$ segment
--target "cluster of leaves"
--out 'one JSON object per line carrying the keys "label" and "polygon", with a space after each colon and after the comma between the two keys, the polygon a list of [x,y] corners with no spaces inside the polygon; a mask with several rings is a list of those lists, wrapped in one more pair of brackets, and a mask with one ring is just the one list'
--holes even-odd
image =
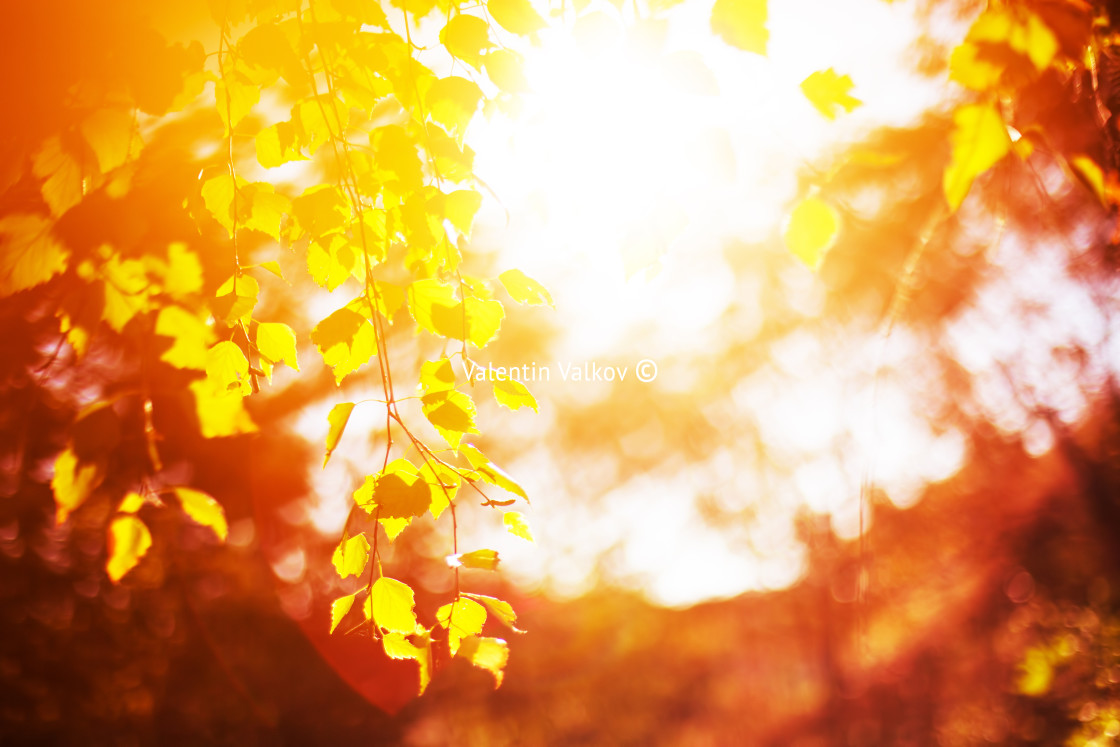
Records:
{"label": "cluster of leaves", "polygon": [[[500,36],[534,34],[545,22],[526,0],[497,0],[468,9],[446,1],[385,6],[366,0],[277,1],[211,4],[219,42],[208,67],[197,44],[176,79],[177,93],[159,110],[144,110],[127,87],[112,91],[74,115],[73,124],[38,144],[24,179],[37,190],[40,205],[0,215],[0,298],[35,292],[52,300],[59,333],[55,359],[66,349],[76,367],[104,340],[140,351],[139,387],[112,397],[100,391],[67,431],[68,443],[54,461],[52,485],[60,523],[100,491],[117,507],[108,522],[106,573],[116,583],[141,562],[153,539],[138,511],[146,504],[178,503],[185,515],[224,540],[228,529],[222,507],[211,495],[174,482],[161,459],[158,402],[174,388],[190,399],[201,437],[222,439],[257,429],[244,403],[281,364],[298,371],[300,341],[290,324],[262,316],[259,303],[271,283],[283,283],[282,253],[297,252],[314,282],[328,290],[350,289],[352,298],[313,327],[309,337],[339,384],[371,363],[383,394],[385,459],[354,494],[355,506],[373,517],[373,531],[352,532],[349,520],[333,559],[342,578],[369,576],[360,589],[333,602],[332,631],[354,610],[390,657],[417,660],[422,692],[431,676],[433,638],[501,680],[508,653],[504,639],[482,635],[488,619],[515,633],[516,613],[502,600],[459,590],[459,568],[496,569],[498,554],[485,548],[459,553],[455,512],[460,488],[468,487],[490,508],[508,507],[527,493],[465,438],[478,433],[475,401],[459,385],[451,359],[467,359],[497,337],[505,312],[488,279],[465,274],[460,266],[481,200],[465,135],[489,88],[499,104],[523,88],[519,54],[499,43]],[[193,222],[195,237],[140,247],[107,242],[88,250],[69,244],[61,226],[86,204],[128,195],[146,157],[144,134],[175,120],[171,113],[188,107],[215,111],[220,129],[198,134],[221,142],[218,158],[204,167],[192,193],[181,195],[183,214]],[[427,627],[418,621],[411,587],[382,573],[377,526],[391,543],[416,517],[447,512],[456,526],[450,563],[456,591]],[[442,344],[442,353],[420,370],[418,396],[391,367],[388,327],[407,320]],[[437,12],[445,18],[439,39],[454,60],[469,65],[466,75],[439,75],[421,62],[411,33],[420,20]],[[133,399],[140,407],[147,465],[131,475],[120,472],[115,453],[131,421],[121,416]],[[552,303],[545,289],[521,272],[510,269],[497,280],[513,300],[526,303]],[[433,447],[416,436],[397,403],[418,398],[423,416],[448,444]],[[272,171],[297,160],[324,177],[296,192]],[[493,395],[506,408],[538,407],[521,382],[500,382]],[[331,409],[324,467],[343,435],[355,402]],[[523,514],[505,510],[502,521],[512,534],[533,539]],[[491,486],[511,494],[507,500],[488,496]],[[214,265],[227,267],[224,277],[211,277]],[[241,173],[265,174],[251,182]]]}
{"label": "cluster of leaves", "polygon": [[[1069,178],[1081,181],[1109,210],[1117,206],[1120,175],[1115,166],[1115,150],[1105,128],[1111,120],[1111,75],[1105,72],[1115,41],[1105,7],[1070,1],[1065,3],[1004,2],[992,4],[975,18],[964,40],[950,52],[947,76],[961,92],[951,112],[952,125],[947,131],[943,150],[949,155],[942,177],[943,206],[934,225],[960,210],[975,181],[1010,156],[1028,164],[1032,154],[1039,151],[1055,161]],[[839,167],[815,181],[790,213],[784,236],[788,249],[811,268],[818,268],[841,228],[841,209],[823,196]],[[841,108],[850,112],[862,102],[849,95],[854,82],[830,69],[812,74],[802,83],[802,91],[823,116],[833,120]],[[1069,123],[1048,118],[1037,101],[1056,96],[1066,101],[1065,110],[1079,110],[1093,119],[1102,134],[1093,142],[1069,137]],[[857,151],[845,157],[872,166],[889,166],[906,156],[902,153]],[[734,38],[755,40],[751,51],[764,53],[765,32],[739,30]]]}

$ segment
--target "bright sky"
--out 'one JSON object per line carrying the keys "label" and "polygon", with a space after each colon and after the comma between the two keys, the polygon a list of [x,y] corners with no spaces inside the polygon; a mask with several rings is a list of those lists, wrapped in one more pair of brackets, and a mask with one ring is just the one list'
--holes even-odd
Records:
{"label": "bright sky", "polygon": [[[721,254],[728,240],[757,242],[776,235],[796,193],[798,168],[884,125],[906,125],[948,93],[911,71],[918,27],[911,4],[878,0],[784,0],[770,3],[768,58],[733,49],[714,37],[707,22],[712,3],[687,2],[665,14],[665,28],[623,17],[606,3],[601,8],[612,21],[594,43],[570,20],[540,33],[540,45],[523,48],[529,84],[521,117],[478,119],[467,138],[477,153],[476,170],[501,199],[485,203],[474,244],[498,248],[497,271],[517,267],[547,285],[556,301],[555,324],[562,334],[548,365],[609,358],[622,352],[652,358],[711,350],[715,322],[735,299],[758,290],[735,278]],[[805,507],[829,516],[840,537],[855,537],[859,528],[859,484],[873,454],[875,478],[901,506],[913,502],[924,482],[951,476],[963,457],[963,439],[953,434],[934,436],[906,392],[888,383],[872,394],[873,368],[904,355],[910,343],[898,332],[887,347],[876,337],[834,344],[807,336],[791,340],[774,365],[745,381],[728,383],[727,419],[752,418],[763,425],[766,443],[798,464],[792,484],[772,486],[729,439],[723,448],[685,470],[652,472],[611,487],[617,464],[568,465],[547,447],[557,382],[531,384],[543,411],[508,413],[483,424],[497,435],[524,433],[532,447],[506,466],[529,490],[534,506],[527,512],[538,541],[533,546],[506,533],[487,511],[460,512],[461,547],[491,547],[501,552],[507,574],[523,585],[562,594],[580,594],[599,578],[640,589],[656,603],[679,605],[793,584],[804,571],[804,551],[794,535],[794,516]],[[347,438],[328,470],[312,474],[320,501],[311,518],[323,531],[338,532],[349,501],[347,467],[369,463],[369,443]],[[808,74],[830,67],[851,77],[864,106],[832,123],[817,113],[798,88]],[[702,521],[695,499],[710,493],[727,509],[752,508],[755,520],[714,530]],[[809,270],[796,266],[789,282],[797,302],[810,309],[820,304],[820,289]],[[298,426],[310,439],[325,436],[327,406],[306,413]],[[376,428],[381,414],[372,406],[355,410],[348,432]],[[687,390],[698,371],[665,372],[655,385]],[[854,447],[836,449],[844,434],[853,434]]]}

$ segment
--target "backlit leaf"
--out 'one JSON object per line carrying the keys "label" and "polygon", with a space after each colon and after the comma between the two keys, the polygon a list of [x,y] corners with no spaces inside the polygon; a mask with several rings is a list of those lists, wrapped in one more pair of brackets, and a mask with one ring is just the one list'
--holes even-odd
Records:
{"label": "backlit leaf", "polygon": [[93,463],[81,463],[72,449],[67,447],[56,459],[54,466],[54,475],[51,481],[51,486],[56,504],[56,523],[61,524],[75,510],[84,503],[89,496],[101,483],[105,475],[100,465]]}
{"label": "backlit leaf", "polygon": [[812,269],[817,269],[824,255],[833,243],[839,228],[839,214],[830,204],[818,198],[810,197],[800,202],[792,211],[784,234],[784,240],[790,252]]}
{"label": "backlit leaf", "polygon": [[437,80],[428,90],[425,97],[428,113],[434,121],[442,125],[453,135],[461,139],[477,108],[482,97],[482,91],[474,82],[460,76],[450,76]]}
{"label": "backlit leaf", "polygon": [[260,98],[260,88],[241,73],[233,72],[218,80],[215,84],[215,99],[219,115],[228,130],[236,126],[245,117]]}
{"label": "backlit leaf", "polygon": [[480,634],[487,618],[486,610],[482,605],[469,598],[462,597],[452,603],[441,606],[437,611],[436,616],[438,623],[448,631],[448,643],[452,657],[457,653],[461,640],[465,637]]}
{"label": "backlit leaf", "polygon": [[410,634],[416,630],[417,620],[414,611],[415,602],[413,589],[401,581],[386,577],[381,577],[374,582],[366,602],[366,615],[384,632]]}
{"label": "backlit leaf", "polygon": [[428,482],[421,477],[415,466],[405,459],[397,459],[392,462],[378,475],[368,476],[362,485],[354,492],[354,499],[356,504],[372,515],[376,509],[379,519],[410,519],[421,515],[428,511],[431,501],[431,490]]}
{"label": "backlit leaf", "polygon": [[441,390],[421,396],[422,410],[425,416],[452,447],[458,446],[463,434],[478,434],[475,424],[476,406],[468,394],[455,390]]}
{"label": "backlit leaf", "polygon": [[216,500],[206,493],[188,488],[175,488],[174,492],[186,514],[198,524],[211,528],[219,539],[224,542],[228,534],[228,526],[223,508]]}
{"label": "backlit leaf", "polygon": [[551,295],[545,287],[537,281],[529,277],[517,269],[510,269],[500,274],[499,279],[509,296],[519,303],[533,305],[541,304],[554,305]]}
{"label": "backlit leaf", "polygon": [[215,317],[221,320],[226,324],[232,326],[240,322],[248,324],[259,297],[260,287],[256,279],[248,275],[230,276],[217,290],[212,306]]}
{"label": "backlit leaf", "polygon": [[105,572],[113,583],[117,583],[133,568],[139,563],[152,544],[151,534],[144,522],[134,516],[128,515],[115,518],[110,525],[107,534],[108,556]]}
{"label": "backlit leaf", "polygon": [[487,458],[482,452],[472,445],[468,444],[461,444],[458,449],[468,460],[484,481],[501,488],[528,501],[527,493],[516,481]]}
{"label": "backlit leaf", "polygon": [[160,359],[176,367],[200,370],[206,370],[209,349],[214,340],[213,330],[202,318],[179,306],[169,305],[161,309],[156,321],[155,334],[172,338],[175,342],[161,354]]}
{"label": "backlit leaf", "polygon": [[454,567],[460,567],[493,571],[499,566],[499,555],[497,551],[486,549],[481,549],[465,553],[454,555],[448,557],[448,563]]}
{"label": "backlit leaf", "polygon": [[480,602],[488,609],[490,614],[508,627],[512,632],[519,633],[525,632],[516,627],[517,616],[512,607],[508,602],[493,597],[477,594],[467,594],[465,595]]}
{"label": "backlit leaf", "polygon": [[332,602],[331,613],[331,622],[330,633],[333,633],[338,626],[352,608],[357,595],[357,592],[337,598]]}
{"label": "backlit leaf", "polygon": [[450,19],[440,33],[440,41],[452,55],[466,62],[477,69],[481,69],[481,52],[491,46],[486,21],[479,17],[461,13]]}
{"label": "backlit leaf", "polygon": [[509,32],[520,35],[529,35],[545,27],[546,23],[528,0],[487,0],[487,9],[496,22]]}
{"label": "backlit leaf", "polygon": [[711,13],[710,23],[712,31],[729,44],[735,47],[766,56],[769,34],[766,25],[768,18],[767,0],[716,0]]}
{"label": "backlit leaf", "polygon": [[359,534],[342,541],[336,548],[332,557],[332,562],[341,578],[346,578],[351,575],[358,576],[364,571],[368,560],[370,545],[364,534]]}
{"label": "backlit leaf", "polygon": [[819,112],[830,120],[835,118],[840,107],[849,112],[863,104],[860,100],[853,97],[849,93],[854,85],[849,75],[838,75],[831,67],[829,69],[812,73],[801,84],[801,89],[805,96]]}
{"label": "backlit leaf", "polygon": [[411,637],[421,639],[421,644],[414,644],[402,633],[391,632],[383,635],[382,640],[383,648],[387,656],[394,659],[411,659],[417,661],[419,668],[419,694],[423,694],[431,679],[432,665],[431,641],[427,634],[414,633]]}
{"label": "backlit leaf", "polygon": [[493,83],[502,90],[509,93],[523,93],[530,90],[529,84],[523,72],[523,58],[518,54],[510,50],[499,49],[488,52],[484,59],[485,70]]}
{"label": "backlit leaf", "polygon": [[263,358],[267,359],[268,367],[264,369],[265,373],[270,376],[272,365],[283,362],[298,372],[299,368],[296,352],[296,338],[294,333],[287,324],[279,323],[260,323],[257,328],[256,343],[258,350]]}
{"label": "backlit leaf", "polygon": [[146,502],[143,496],[135,492],[129,492],[122,500],[117,509],[118,512],[128,514],[136,513],[143,507]]}
{"label": "backlit leaf", "polygon": [[503,522],[508,532],[524,539],[530,542],[534,541],[529,525],[522,514],[516,511],[505,512],[503,518]]}
{"label": "backlit leaf", "polygon": [[444,206],[444,213],[446,217],[457,230],[465,236],[470,236],[475,216],[482,204],[482,196],[474,190],[457,190],[447,195]]}
{"label": "backlit leaf", "polygon": [[422,364],[419,379],[419,384],[424,392],[428,393],[453,389],[456,383],[456,377],[451,362],[448,358],[442,358],[436,361],[429,361]]}
{"label": "backlit leaf", "polygon": [[163,283],[164,291],[173,297],[179,298],[200,292],[203,286],[203,279],[202,266],[198,255],[181,242],[174,242],[168,245],[168,269]]}
{"label": "backlit leaf", "polygon": [[263,168],[274,168],[291,161],[308,160],[301,151],[295,124],[290,121],[283,121],[261,130],[255,137],[255,148],[258,161]]}
{"label": "backlit leaf", "polygon": [[951,211],[956,211],[962,203],[976,177],[982,174],[1002,159],[1011,150],[1011,141],[999,112],[990,104],[962,105],[954,114],[954,129],[951,135],[952,151],[951,160],[944,173],[943,180],[943,189]]}
{"label": "backlit leaf", "polygon": [[32,163],[32,173],[43,181],[40,190],[44,200],[50,208],[52,215],[59,216],[81,201],[84,194],[85,185],[82,168],[79,162],[57,135],[46,139],[35,154]]}
{"label": "backlit leaf", "polygon": [[475,666],[490,672],[495,677],[495,688],[500,687],[504,676],[504,669],[508,661],[509,652],[507,643],[503,639],[475,636],[468,636],[461,641],[459,649],[459,655],[465,658]]}
{"label": "backlit leaf", "polygon": [[7,296],[43,283],[66,270],[69,252],[52,235],[50,222],[39,216],[26,214],[12,214],[0,218],[0,296]]}
{"label": "backlit leaf", "polygon": [[196,406],[195,410],[199,421],[201,434],[206,438],[213,438],[255,432],[257,428],[245,409],[242,396],[230,396],[228,390],[219,389],[209,378],[192,382],[189,387],[195,398]]}
{"label": "backlit leaf", "polygon": [[376,352],[376,335],[372,324],[362,315],[349,308],[345,307],[336,311],[318,324],[312,331],[310,337],[320,351],[325,363],[333,369],[335,380],[338,384],[348,375],[370,360]]}
{"label": "backlit leaf", "polygon": [[107,173],[138,156],[142,144],[134,116],[131,112],[118,109],[99,109],[87,117],[80,125],[81,132],[94,154],[101,172]]}
{"label": "backlit leaf", "polygon": [[492,382],[493,393],[497,402],[511,410],[517,410],[527,405],[535,411],[539,411],[536,400],[526,387],[519,381],[506,378],[500,378]]}
{"label": "backlit leaf", "polygon": [[249,366],[248,361],[240,347],[231,341],[220,341],[208,350],[206,362],[206,371],[208,380],[213,383],[216,390],[244,395],[251,394],[252,388],[249,379]]}
{"label": "backlit leaf", "polygon": [[349,401],[334,405],[328,415],[329,430],[326,440],[326,447],[323,465],[325,467],[332,453],[336,449],[348,422],[350,416],[355,405]]}

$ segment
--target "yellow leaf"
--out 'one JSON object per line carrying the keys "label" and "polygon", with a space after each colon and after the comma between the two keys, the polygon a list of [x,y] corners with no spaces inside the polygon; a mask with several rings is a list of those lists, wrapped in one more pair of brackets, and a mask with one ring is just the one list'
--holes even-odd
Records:
{"label": "yellow leaf", "polygon": [[496,689],[501,685],[504,675],[504,669],[508,661],[509,652],[507,642],[501,639],[475,636],[468,636],[461,641],[459,653],[475,666],[488,671],[494,676]]}
{"label": "yellow leaf", "polygon": [[461,139],[477,108],[482,97],[481,89],[474,82],[460,76],[450,76],[438,80],[429,88],[425,97],[428,113],[434,121],[442,125],[453,135]]}
{"label": "yellow leaf", "polygon": [[126,324],[137,314],[148,311],[150,307],[149,282],[145,265],[142,261],[131,259],[121,260],[119,254],[113,252],[101,267],[100,271],[105,280],[103,317],[110,327],[119,332],[123,330]]}
{"label": "yellow leaf", "polygon": [[552,298],[547,289],[537,281],[529,277],[517,269],[511,269],[499,274],[499,280],[511,298],[519,303],[533,305],[544,304],[554,306]]}
{"label": "yellow leaf", "polygon": [[496,569],[500,561],[498,552],[493,550],[484,549],[448,556],[447,561],[451,567],[462,567],[492,571]]}
{"label": "yellow leaf", "polygon": [[508,602],[492,597],[476,594],[467,594],[465,595],[480,602],[485,605],[491,615],[499,620],[508,627],[512,632],[519,633],[525,632],[516,627],[517,616],[512,607]]}
{"label": "yellow leaf", "polygon": [[332,561],[340,577],[345,578],[351,575],[358,576],[364,571],[368,560],[370,545],[364,534],[359,534],[342,541],[337,547],[332,557]]}
{"label": "yellow leaf", "polygon": [[[273,186],[267,183],[255,182],[244,186],[242,190],[245,205],[248,205],[248,217],[242,222],[245,228],[262,232],[276,240],[281,238],[281,224],[284,216],[292,212],[291,201],[284,195],[275,193]],[[245,211],[245,206],[239,203],[238,207],[239,211]]]}
{"label": "yellow leaf", "polygon": [[788,249],[805,264],[812,269],[817,269],[824,255],[834,242],[839,226],[839,216],[836,210],[828,203],[817,198],[807,198],[799,203],[791,213],[784,236],[784,240]]}
{"label": "yellow leaf", "polygon": [[1070,158],[1070,165],[1081,177],[1102,203],[1107,205],[1106,190],[1103,171],[1099,165],[1090,157],[1083,155],[1075,155]]}
{"label": "yellow leaf", "polygon": [[460,444],[459,450],[468,460],[484,481],[523,498],[528,502],[528,497],[526,491],[510,476],[487,458],[480,450],[469,444]]}
{"label": "yellow leaf", "polygon": [[434,519],[438,519],[444,510],[450,506],[461,484],[462,479],[458,473],[452,469],[432,460],[427,460],[420,466],[419,475],[429,486],[431,497],[431,502],[429,510]]}
{"label": "yellow leaf", "polygon": [[475,216],[481,206],[482,198],[480,194],[473,190],[456,190],[446,196],[444,208],[445,216],[462,235],[469,237],[472,229]]}
{"label": "yellow leaf", "polygon": [[7,296],[43,283],[67,269],[68,252],[52,235],[50,222],[39,216],[26,214],[12,214],[0,218],[0,297]]}
{"label": "yellow leaf", "polygon": [[101,173],[107,173],[138,156],[141,149],[142,143],[133,113],[117,109],[99,109],[85,119],[80,126],[81,133],[93,151]]}
{"label": "yellow leaf", "polygon": [[522,538],[533,543],[533,537],[529,526],[523,515],[519,512],[515,511],[505,512],[503,519],[503,523],[509,533]]}
{"label": "yellow leaf", "polygon": [[211,528],[220,540],[224,542],[228,534],[228,527],[223,508],[215,499],[203,492],[188,488],[177,488],[173,490],[185,513],[198,524]]}
{"label": "yellow leaf", "polygon": [[492,382],[493,393],[497,402],[511,410],[518,410],[525,405],[539,412],[538,405],[534,397],[522,383],[515,380],[502,378]]}
{"label": "yellow leaf", "polygon": [[432,669],[431,641],[426,632],[413,635],[414,638],[422,638],[422,643],[418,645],[411,643],[405,635],[400,633],[391,632],[383,635],[382,640],[384,650],[387,656],[394,659],[415,659],[419,665],[419,695],[423,693],[430,682]]}
{"label": "yellow leaf", "polygon": [[355,403],[345,402],[333,406],[328,416],[329,430],[326,439],[326,448],[323,466],[325,467],[331,455],[337,446],[345,429]]}
{"label": "yellow leaf", "polygon": [[174,298],[178,298],[200,292],[203,286],[203,277],[201,263],[197,255],[181,242],[173,242],[168,247],[168,269],[163,283],[164,291]]}
{"label": "yellow leaf", "polygon": [[151,535],[146,525],[139,518],[129,515],[115,518],[110,525],[107,538],[109,556],[106,565],[106,573],[113,583],[119,582],[130,570],[136,566],[149,549],[152,543]]}
{"label": "yellow leaf", "polygon": [[290,121],[283,121],[261,130],[255,137],[255,148],[258,161],[263,168],[273,168],[292,161],[307,160],[306,156],[301,152],[294,123]]}
{"label": "yellow leaf", "polygon": [[452,55],[466,62],[477,69],[481,69],[481,52],[492,46],[488,34],[488,27],[486,21],[478,17],[461,13],[449,20],[440,33],[440,41]]}
{"label": "yellow leaf", "polygon": [[830,67],[826,70],[814,72],[801,83],[801,89],[805,96],[821,114],[831,120],[835,118],[839,107],[849,112],[863,104],[860,100],[853,97],[849,93],[854,85],[849,75],[839,75]]}
{"label": "yellow leaf", "polygon": [[270,375],[272,365],[282,362],[299,372],[299,366],[296,351],[296,338],[294,333],[287,324],[279,323],[260,323],[257,328],[256,342],[259,353],[271,365],[264,371]]}
{"label": "yellow leaf", "polygon": [[407,193],[420,189],[423,183],[423,175],[421,163],[416,144],[402,127],[394,125],[373,129],[368,137],[376,158],[377,172],[381,180],[396,185],[395,192],[399,194]]}
{"label": "yellow leaf", "polygon": [[437,611],[436,615],[438,623],[448,631],[448,640],[451,656],[455,655],[463,638],[481,633],[487,617],[485,608],[470,598],[461,597],[453,603],[441,606]]}
{"label": "yellow leaf", "polygon": [[710,24],[713,32],[729,44],[740,49],[766,56],[769,33],[766,27],[768,16],[767,0],[716,0],[711,13]]}
{"label": "yellow leaf", "polygon": [[117,510],[121,513],[130,514],[136,513],[142,508],[145,503],[145,499],[139,494],[135,492],[129,492],[122,500]]}
{"label": "yellow leaf", "polygon": [[354,493],[355,503],[370,514],[377,510],[379,518],[409,520],[428,511],[431,503],[431,490],[427,481],[420,476],[418,470],[406,459],[397,459],[392,462],[378,475],[368,476],[361,486]]}
{"label": "yellow leaf", "polygon": [[254,432],[258,430],[245,409],[242,396],[230,396],[228,391],[219,389],[208,379],[201,379],[191,383],[189,387],[196,400],[196,414],[199,420],[201,435],[206,438],[222,437]]}
{"label": "yellow leaf", "polygon": [[217,290],[212,305],[214,316],[228,325],[232,326],[240,322],[247,325],[251,320],[253,311],[259,297],[260,287],[255,278],[247,275],[229,277]]}
{"label": "yellow leaf", "polygon": [[215,85],[215,100],[220,118],[228,131],[239,123],[259,100],[260,96],[260,87],[252,82],[243,74],[234,72],[229,74],[223,79],[218,80]]}
{"label": "yellow leaf", "polygon": [[376,337],[374,327],[365,317],[349,308],[345,307],[336,311],[318,324],[312,331],[310,337],[320,351],[325,363],[333,369],[336,384],[370,360],[376,352]]}
{"label": "yellow leaf", "polygon": [[510,93],[524,93],[529,91],[530,87],[523,71],[523,58],[515,52],[508,50],[500,49],[488,52],[484,59],[485,70],[493,83],[501,90]]}
{"label": "yellow leaf", "polygon": [[51,487],[56,501],[56,523],[60,524],[87,499],[104,479],[103,471],[97,463],[80,463],[72,448],[67,448],[56,457]]}
{"label": "yellow leaf", "polygon": [[987,90],[1002,82],[1006,71],[1012,70],[1018,77],[1033,77],[1050,66],[1059,49],[1059,43],[1055,34],[1038,15],[1023,7],[991,7],[976,18],[963,42],[954,49],[950,59],[950,78],[973,90]]}
{"label": "yellow leaf", "polygon": [[207,377],[217,391],[246,395],[251,393],[252,389],[249,379],[249,366],[248,361],[239,346],[231,341],[220,341],[207,351],[206,368]]}
{"label": "yellow leaf", "polygon": [[477,413],[476,407],[472,399],[465,393],[453,389],[432,392],[421,397],[422,411],[425,416],[452,447],[456,447],[464,434],[478,434],[474,420]]}
{"label": "yellow leaf", "polygon": [[157,335],[174,338],[173,345],[161,354],[160,359],[176,367],[202,370],[206,368],[209,348],[213,341],[214,333],[210,326],[202,319],[179,306],[171,305],[161,309],[156,322],[155,331]]}
{"label": "yellow leaf", "polygon": [[81,166],[71,152],[64,147],[59,136],[53,136],[45,140],[33,157],[32,172],[38,178],[43,180],[40,191],[53,216],[59,216],[81,201],[84,194],[84,182]]}
{"label": "yellow leaf", "polygon": [[943,175],[943,189],[951,211],[956,211],[962,203],[976,177],[983,173],[1000,161],[1011,150],[1011,140],[999,112],[991,104],[973,104],[959,107],[954,115],[955,128],[951,135],[952,150],[951,161]]}
{"label": "yellow leaf", "polygon": [[[240,185],[226,172],[209,179],[202,184],[200,191],[205,206],[218,223],[232,233],[234,226],[234,218],[233,207],[237,189]],[[239,212],[244,211],[239,205]]]}
{"label": "yellow leaf", "polygon": [[351,609],[356,598],[357,592],[336,599],[332,602],[331,615],[331,622],[330,633],[333,633],[338,626]]}
{"label": "yellow leaf", "polygon": [[487,9],[496,22],[509,32],[520,35],[528,35],[540,30],[546,26],[546,22],[534,8],[528,0],[488,0]]}
{"label": "yellow leaf", "polygon": [[419,379],[419,383],[422,389],[426,393],[449,390],[455,388],[456,378],[450,359],[442,358],[436,361],[429,361],[422,364]]}
{"label": "yellow leaf", "polygon": [[414,609],[415,603],[413,590],[406,583],[387,577],[381,577],[374,582],[366,602],[366,617],[371,618],[382,632],[408,634],[414,633],[417,625]]}

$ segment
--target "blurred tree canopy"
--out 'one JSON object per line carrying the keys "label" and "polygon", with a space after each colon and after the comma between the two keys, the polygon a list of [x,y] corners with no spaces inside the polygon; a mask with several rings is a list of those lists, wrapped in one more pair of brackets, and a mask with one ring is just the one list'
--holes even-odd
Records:
{"label": "blurred tree canopy", "polygon": [[[498,380],[476,388],[462,372],[486,350],[547,348],[548,328],[508,308],[552,305],[548,290],[518,270],[493,268],[471,240],[486,185],[475,171],[468,129],[479,114],[514,113],[525,87],[519,44],[537,40],[549,14],[527,1],[382,3],[356,0],[226,0],[168,8],[52,0],[11,9],[0,38],[11,69],[0,90],[7,109],[0,145],[0,736],[9,742],[242,743],[363,741],[420,744],[1108,744],[1120,735],[1120,409],[1114,329],[1120,180],[1120,55],[1113,3],[1060,0],[924,4],[915,11],[927,25],[913,65],[953,93],[912,126],[886,128],[803,169],[782,229],[758,246],[729,242],[724,255],[739,294],[720,320],[722,348],[660,361],[703,371],[687,393],[613,386],[608,400],[560,402],[546,437],[520,444],[483,430],[481,396],[497,407],[539,409],[524,383]],[[851,374],[878,395],[916,390],[928,428],[960,439],[962,457],[947,475],[915,464],[910,496],[879,484],[873,462],[850,438],[821,445],[842,469],[862,471],[855,537],[811,501],[794,516],[805,565],[790,588],[671,610],[609,585],[561,602],[510,584],[493,549],[459,546],[461,511],[477,512],[531,542],[526,490],[479,449],[504,457],[543,441],[567,458],[608,461],[599,495],[640,475],[657,480],[725,456],[733,479],[759,487],[748,502],[702,501],[707,521],[765,545],[756,520],[772,496],[802,481],[808,457],[785,454],[768,429],[767,393],[784,387],[791,346],[830,367],[859,347],[879,350],[876,367]],[[325,465],[365,412],[377,410],[369,440],[379,457],[359,478],[341,536],[324,541],[301,513],[310,466]],[[765,56],[770,40],[766,0],[717,0],[707,12],[713,42]],[[807,76],[800,88],[822,118],[841,119],[861,105],[849,76],[831,67]],[[294,426],[299,415],[324,400],[325,443],[312,449]],[[620,4],[577,2],[552,15],[630,14]],[[637,2],[634,18],[672,17],[674,3]],[[626,435],[672,432],[635,452]],[[805,265],[815,271],[816,303],[805,304]]]}

